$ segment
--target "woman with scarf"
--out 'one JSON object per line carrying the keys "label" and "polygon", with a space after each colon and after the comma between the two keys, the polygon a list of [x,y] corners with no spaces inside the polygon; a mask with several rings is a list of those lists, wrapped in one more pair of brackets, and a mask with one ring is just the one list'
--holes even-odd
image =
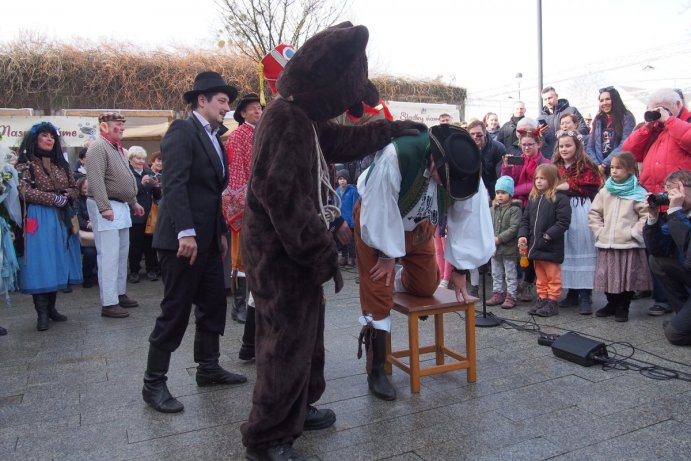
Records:
{"label": "woman with scarf", "polygon": [[46,331],[49,327],[49,319],[56,322],[66,321],[67,317],[56,311],[57,291],[66,288],[68,284],[82,283],[81,259],[78,226],[73,225],[74,212],[71,203],[77,196],[77,190],[69,164],[64,160],[57,128],[48,122],[42,122],[32,126],[25,134],[19,149],[17,168],[20,180],[19,189],[24,209],[24,253],[21,258],[19,283],[21,291],[32,295],[37,315],[37,331]]}

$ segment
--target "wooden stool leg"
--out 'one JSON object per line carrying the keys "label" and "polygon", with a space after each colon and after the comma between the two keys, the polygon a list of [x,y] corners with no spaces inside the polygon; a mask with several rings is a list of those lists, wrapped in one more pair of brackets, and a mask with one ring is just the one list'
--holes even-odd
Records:
{"label": "wooden stool leg", "polygon": [[417,314],[412,314],[408,316],[409,337],[410,361],[410,367],[411,393],[420,393],[420,357],[419,342],[418,319]]}
{"label": "wooden stool leg", "polygon": [[473,303],[468,305],[466,312],[466,348],[467,358],[469,363],[467,371],[467,380],[470,384],[476,382],[477,367],[476,360],[475,317],[475,308]]}
{"label": "wooden stool leg", "polygon": [[390,357],[392,353],[392,347],[391,332],[387,335],[386,346],[386,359],[384,367],[385,373],[388,375],[392,375],[392,363]]}
{"label": "wooden stool leg", "polygon": [[434,314],[435,328],[435,341],[436,365],[440,365],[444,364],[445,356],[443,349],[445,343],[444,336],[444,322],[443,313],[439,314]]}

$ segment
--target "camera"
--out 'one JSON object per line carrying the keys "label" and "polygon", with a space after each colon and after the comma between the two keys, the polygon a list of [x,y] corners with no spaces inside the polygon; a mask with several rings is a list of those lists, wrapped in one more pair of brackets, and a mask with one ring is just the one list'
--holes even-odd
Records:
{"label": "camera", "polygon": [[661,118],[661,114],[659,111],[651,110],[653,111],[648,111],[644,112],[644,120],[647,122],[651,122],[659,120]]}
{"label": "camera", "polygon": [[649,206],[654,207],[658,207],[662,206],[669,205],[670,201],[668,196],[668,192],[664,192],[655,194],[648,195],[648,202]]}

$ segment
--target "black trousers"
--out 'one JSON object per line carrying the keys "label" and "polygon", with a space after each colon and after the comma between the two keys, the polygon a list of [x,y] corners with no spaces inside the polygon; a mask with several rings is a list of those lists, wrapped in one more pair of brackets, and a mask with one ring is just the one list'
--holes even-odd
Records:
{"label": "black trousers", "polygon": [[158,262],[156,252],[152,247],[152,236],[145,234],[146,223],[133,223],[129,230],[130,240],[130,244],[128,257],[129,261],[129,273],[137,274],[140,270],[140,265],[143,254],[145,258],[146,272],[152,272],[158,269]]}
{"label": "black trousers", "polygon": [[160,305],[162,311],[157,320],[149,339],[150,343],[160,349],[171,352],[179,347],[189,322],[192,304],[195,305],[196,328],[221,335],[224,333],[227,307],[224,285],[224,275],[221,254],[213,244],[209,251],[198,254],[194,265],[190,267],[189,258],[177,258],[177,251],[159,250],[158,254],[164,286],[164,295]]}
{"label": "black trousers", "polygon": [[691,287],[691,275],[675,257],[663,257],[649,256],[649,264],[651,272],[658,276],[658,280],[667,294],[670,306],[675,310],[676,314],[665,328],[665,334],[670,343],[678,345],[691,345],[691,297],[688,291]]}

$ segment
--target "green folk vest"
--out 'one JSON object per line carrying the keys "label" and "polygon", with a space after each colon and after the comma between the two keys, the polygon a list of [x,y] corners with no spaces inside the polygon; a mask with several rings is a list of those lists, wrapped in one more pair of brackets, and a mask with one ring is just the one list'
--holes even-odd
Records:
{"label": "green folk vest", "polygon": [[[405,136],[394,139],[392,143],[395,147],[402,178],[400,188],[398,203],[399,209],[402,217],[406,216],[418,202],[427,189],[429,180],[424,174],[427,167],[430,145],[428,131],[416,136]],[[453,201],[440,184],[437,189],[437,196],[439,216],[444,216],[447,209]],[[371,165],[370,172],[376,167],[376,162]]]}

